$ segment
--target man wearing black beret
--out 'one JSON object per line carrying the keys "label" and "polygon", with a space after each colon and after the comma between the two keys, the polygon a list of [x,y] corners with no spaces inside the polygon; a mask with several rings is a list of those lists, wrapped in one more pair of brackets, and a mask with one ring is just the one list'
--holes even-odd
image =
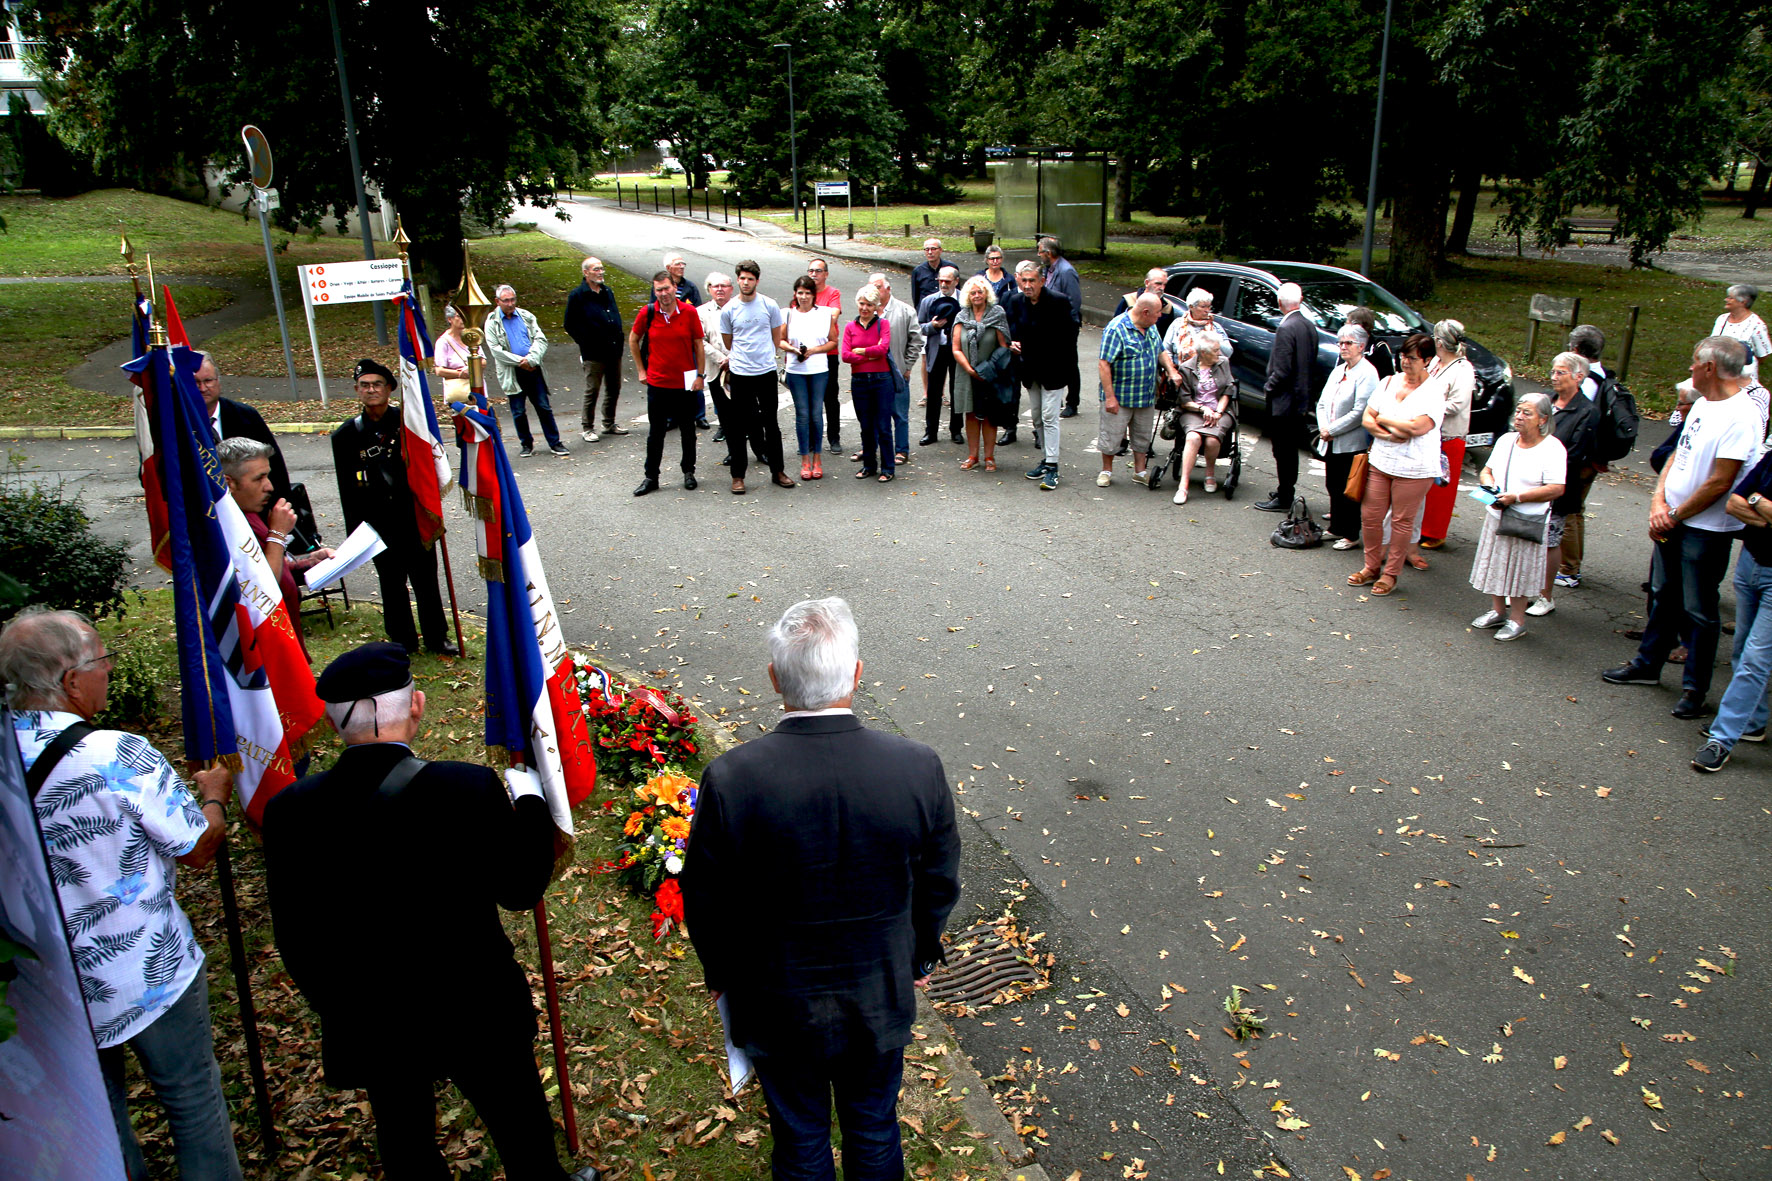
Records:
{"label": "man wearing black beret", "polygon": [[426,762],[409,747],[422,728],[426,698],[414,688],[406,652],[396,643],[372,643],[336,658],[317,681],[317,692],[346,747],[331,769],[299,780],[269,801],[262,826],[275,941],[290,975],[320,1020],[324,1079],[332,1087],[367,1089],[384,1174],[391,1179],[445,1177],[447,1168],[437,1145],[434,1083],[444,1077],[454,1082],[488,1127],[510,1181],[597,1181],[592,1165],[570,1174],[557,1161],[552,1121],[534,1057],[536,1018],[527,979],[500,922],[499,909],[528,910],[539,904],[554,864],[553,821],[533,775],[509,771],[506,784],[488,767],[460,762]]}
{"label": "man wearing black beret", "polygon": [[331,435],[336,474],[348,533],[367,520],[388,546],[374,559],[383,601],[384,625],[388,637],[409,652],[417,652],[419,641],[407,595],[408,581],[416,600],[425,648],[448,656],[460,651],[450,640],[438,586],[435,551],[420,538],[402,450],[401,415],[390,412],[390,397],[396,381],[391,371],[371,358],[358,361],[354,374],[363,412],[338,426]]}

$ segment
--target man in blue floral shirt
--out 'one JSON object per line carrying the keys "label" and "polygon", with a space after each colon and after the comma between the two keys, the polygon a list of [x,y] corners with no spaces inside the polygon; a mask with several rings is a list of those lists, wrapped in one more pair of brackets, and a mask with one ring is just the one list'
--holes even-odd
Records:
{"label": "man in blue floral shirt", "polygon": [[55,762],[33,775],[33,803],[58,891],[130,1180],[148,1176],[126,1109],[124,1046],[132,1047],[169,1118],[182,1179],[242,1178],[213,1049],[203,952],[174,896],[178,864],[200,868],[210,863],[223,839],[232,774],[221,767],[195,774],[196,797],[146,739],[122,731],[93,729],[62,752],[49,750],[66,729],[88,724],[106,705],[111,658],[92,626],[76,612],[27,609],[0,631],[0,677],[6,682],[21,756],[29,769],[45,756]]}
{"label": "man in blue floral shirt", "polygon": [[1155,409],[1161,339],[1154,327],[1164,307],[1158,296],[1147,293],[1138,296],[1129,310],[1113,318],[1104,330],[1099,355],[1101,407],[1098,443],[1103,465],[1096,484],[1104,488],[1111,484],[1113,463],[1122,440],[1130,433],[1136,482],[1147,483],[1147,459],[1152,446],[1156,416]]}

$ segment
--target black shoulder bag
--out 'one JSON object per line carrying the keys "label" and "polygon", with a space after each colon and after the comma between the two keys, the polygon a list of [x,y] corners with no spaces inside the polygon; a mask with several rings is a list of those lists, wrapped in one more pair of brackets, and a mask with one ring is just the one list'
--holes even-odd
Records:
{"label": "black shoulder bag", "polygon": [[66,755],[86,737],[98,729],[83,721],[77,721],[62,731],[35,759],[26,775],[26,781],[30,798],[34,800],[46,782],[50,774]]}

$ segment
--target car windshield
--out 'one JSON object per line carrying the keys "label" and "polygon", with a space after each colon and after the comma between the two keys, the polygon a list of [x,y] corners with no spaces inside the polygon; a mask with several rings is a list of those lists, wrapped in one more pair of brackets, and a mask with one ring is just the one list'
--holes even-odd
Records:
{"label": "car windshield", "polygon": [[1422,317],[1382,288],[1373,284],[1347,280],[1330,280],[1302,284],[1304,306],[1321,327],[1330,332],[1337,332],[1346,322],[1347,312],[1357,306],[1365,306],[1373,312],[1378,333],[1406,333],[1429,330]]}

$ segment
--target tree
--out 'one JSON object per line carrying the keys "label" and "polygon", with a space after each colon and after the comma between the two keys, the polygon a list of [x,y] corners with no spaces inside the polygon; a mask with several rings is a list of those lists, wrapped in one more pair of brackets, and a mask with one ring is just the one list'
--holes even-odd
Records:
{"label": "tree", "polygon": [[[436,287],[451,288],[459,276],[463,217],[500,221],[520,199],[550,205],[556,176],[572,172],[604,139],[603,63],[615,36],[612,0],[533,0],[520,6],[486,0],[342,0],[339,6],[364,171],[402,211],[416,262]],[[157,3],[146,0],[50,0],[23,14],[28,36],[40,38],[63,83],[52,107],[52,127],[105,173],[157,192],[188,186],[211,164],[237,184],[247,178],[238,132],[244,123],[258,124],[274,145],[282,204],[277,221],[288,229],[330,215],[348,219],[355,205],[330,28],[311,5],[260,8],[209,0]]]}

